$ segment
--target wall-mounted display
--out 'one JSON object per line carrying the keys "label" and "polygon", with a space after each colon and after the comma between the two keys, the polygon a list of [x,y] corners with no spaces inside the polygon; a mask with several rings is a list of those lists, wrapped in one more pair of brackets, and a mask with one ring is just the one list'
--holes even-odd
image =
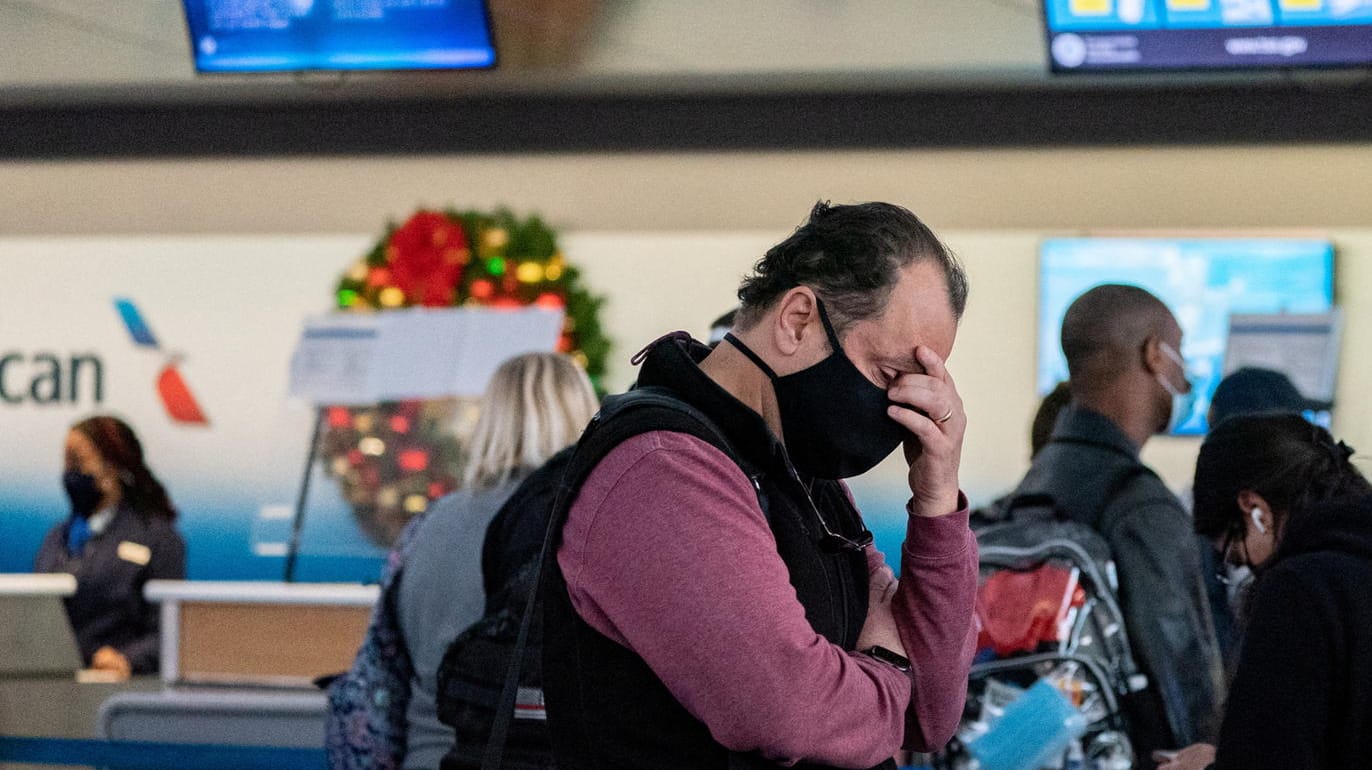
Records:
{"label": "wall-mounted display", "polygon": [[1061,321],[1070,303],[1084,291],[1103,282],[1138,285],[1162,299],[1172,310],[1183,330],[1183,354],[1197,394],[1190,413],[1177,427],[1178,434],[1202,434],[1206,428],[1205,418],[1214,388],[1222,377],[1231,315],[1261,313],[1324,313],[1333,307],[1334,246],[1327,240],[1311,239],[1255,238],[1065,238],[1045,240],[1040,252],[1037,391],[1043,395],[1069,375],[1060,342]]}
{"label": "wall-mounted display", "polygon": [[1372,63],[1372,0],[1044,0],[1051,66],[1054,72],[1190,69],[1225,69],[1321,67],[1361,67]]}

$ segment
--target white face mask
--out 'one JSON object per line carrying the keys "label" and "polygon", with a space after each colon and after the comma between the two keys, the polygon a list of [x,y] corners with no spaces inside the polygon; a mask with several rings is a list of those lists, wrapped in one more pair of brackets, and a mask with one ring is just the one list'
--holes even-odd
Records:
{"label": "white face mask", "polygon": [[1156,376],[1158,383],[1172,396],[1171,413],[1164,433],[1175,433],[1178,428],[1190,419],[1195,408],[1197,394],[1197,389],[1193,387],[1188,376],[1186,363],[1180,354],[1168,343],[1159,341],[1159,346],[1163,353],[1175,363],[1182,374],[1185,385],[1184,389],[1179,389],[1166,377],[1160,373]]}

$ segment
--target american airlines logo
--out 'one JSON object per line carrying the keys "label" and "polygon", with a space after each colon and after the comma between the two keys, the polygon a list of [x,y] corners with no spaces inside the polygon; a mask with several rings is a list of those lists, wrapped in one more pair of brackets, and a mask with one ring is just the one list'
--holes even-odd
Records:
{"label": "american airlines logo", "polygon": [[178,353],[163,350],[136,304],[128,298],[115,298],[114,304],[135,345],[162,355],[164,359],[163,367],[156,379],[156,391],[168,415],[174,422],[192,425],[209,425],[208,420],[179,370],[178,366],[183,357]]}

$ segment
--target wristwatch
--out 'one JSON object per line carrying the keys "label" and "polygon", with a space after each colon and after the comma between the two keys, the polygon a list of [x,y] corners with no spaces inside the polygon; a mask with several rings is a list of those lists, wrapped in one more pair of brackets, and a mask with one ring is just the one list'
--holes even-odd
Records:
{"label": "wristwatch", "polygon": [[886,648],[879,646],[873,646],[860,651],[860,652],[878,661],[891,666],[904,673],[909,673],[911,668],[910,661],[905,657]]}

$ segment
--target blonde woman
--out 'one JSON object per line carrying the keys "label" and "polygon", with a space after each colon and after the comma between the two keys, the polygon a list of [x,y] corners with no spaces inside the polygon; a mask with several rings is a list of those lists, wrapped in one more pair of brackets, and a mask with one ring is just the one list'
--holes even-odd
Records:
{"label": "blonde woman", "polygon": [[486,602],[482,571],[483,541],[490,521],[524,478],[559,451],[575,443],[599,406],[587,375],[567,356],[555,353],[530,353],[508,360],[498,368],[487,388],[463,470],[461,490],[435,502],[418,526],[400,578],[397,618],[413,667],[404,768],[435,768],[454,742],[454,731],[438,721],[436,710],[436,674],[446,648],[460,632],[483,616]]}

